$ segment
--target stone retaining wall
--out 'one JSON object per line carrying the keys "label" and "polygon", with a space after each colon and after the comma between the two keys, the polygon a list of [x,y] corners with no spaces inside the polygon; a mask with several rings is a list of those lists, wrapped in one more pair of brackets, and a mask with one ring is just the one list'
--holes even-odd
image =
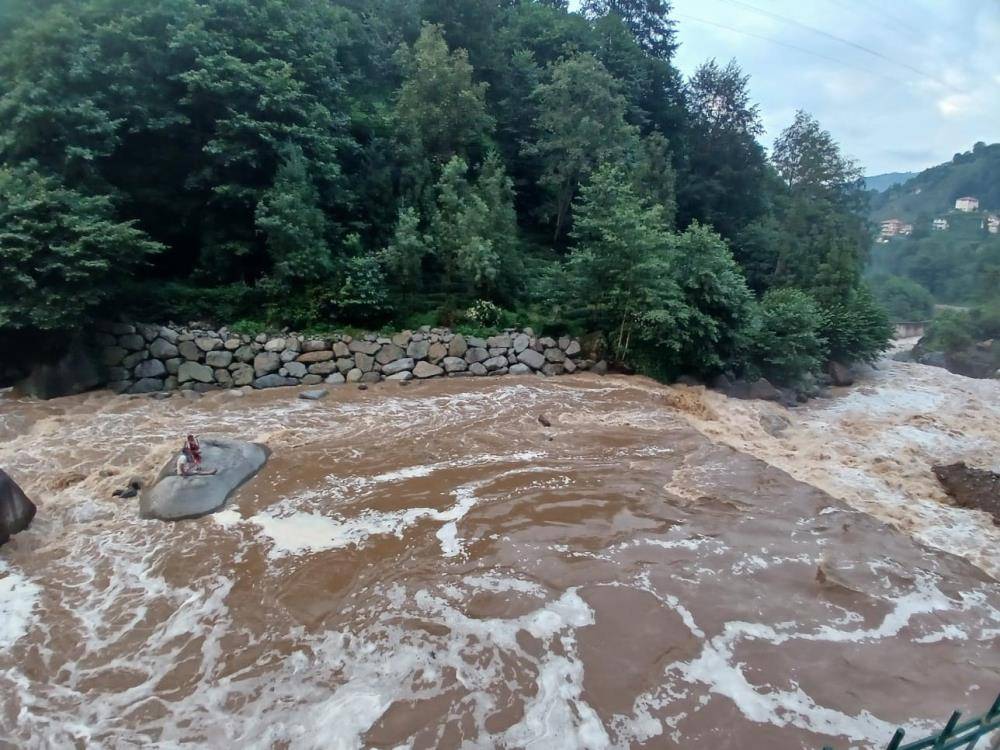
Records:
{"label": "stone retaining wall", "polygon": [[389,336],[370,334],[356,338],[342,333],[325,338],[306,338],[294,333],[243,335],[228,331],[140,324],[113,323],[100,325],[98,335],[109,379],[108,387],[120,393],[150,393],[180,389],[200,391],[238,387],[267,388],[285,386],[405,380],[416,378],[486,376],[535,373],[550,376],[587,369],[606,370],[606,363],[585,359],[578,339],[536,337],[531,329],[504,331],[485,339],[464,336],[447,329],[424,327],[416,331],[405,331]]}

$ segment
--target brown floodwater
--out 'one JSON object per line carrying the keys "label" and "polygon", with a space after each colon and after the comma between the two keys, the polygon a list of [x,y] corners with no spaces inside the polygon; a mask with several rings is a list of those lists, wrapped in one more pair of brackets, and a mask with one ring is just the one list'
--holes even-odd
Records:
{"label": "brown floodwater", "polygon": [[[42,403],[0,396],[0,463],[40,506],[33,527],[0,549],[0,748],[172,748],[185,744],[215,748],[799,748],[884,746],[898,724],[915,734],[938,727],[953,708],[982,712],[1000,689],[1000,592],[986,553],[948,550],[947,528],[968,536],[982,516],[928,497],[946,515],[906,528],[893,495],[880,516],[876,484],[864,508],[853,483],[817,474],[813,455],[796,464],[782,440],[805,442],[821,424],[836,445],[853,396],[791,412],[787,438],[753,433],[748,408],[695,389],[670,389],[640,378],[583,376],[469,379],[335,389],[325,401],[300,401],[294,389],[160,401],[99,393]],[[273,451],[268,464],[215,515],[174,524],[138,519],[136,501],[110,497],[132,477],[152,478],[188,431],[257,440]],[[858,450],[847,479],[869,470]],[[832,446],[825,461],[845,463],[848,450]]]}

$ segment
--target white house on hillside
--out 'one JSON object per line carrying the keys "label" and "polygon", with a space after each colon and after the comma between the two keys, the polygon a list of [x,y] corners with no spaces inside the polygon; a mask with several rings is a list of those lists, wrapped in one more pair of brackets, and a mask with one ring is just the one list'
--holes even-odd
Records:
{"label": "white house on hillside", "polygon": [[976,197],[964,197],[958,198],[955,203],[955,209],[964,212],[973,212],[979,210],[979,201]]}
{"label": "white house on hillside", "polygon": [[986,227],[991,234],[1000,234],[1000,215],[993,214],[986,217]]}
{"label": "white house on hillside", "polygon": [[912,224],[908,224],[897,218],[893,218],[881,222],[880,229],[880,236],[884,238],[903,235],[904,236],[912,234],[913,228]]}
{"label": "white house on hillside", "polygon": [[944,218],[938,218],[933,220],[933,229],[939,231],[943,231],[948,230],[949,226],[948,220]]}

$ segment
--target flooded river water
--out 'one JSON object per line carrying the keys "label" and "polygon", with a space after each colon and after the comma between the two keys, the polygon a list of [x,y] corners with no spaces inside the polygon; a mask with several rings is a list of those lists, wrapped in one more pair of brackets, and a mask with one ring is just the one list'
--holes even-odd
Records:
{"label": "flooded river water", "polygon": [[[336,389],[322,402],[297,401],[295,389],[158,401],[99,393],[42,403],[0,398],[0,463],[40,506],[33,527],[0,549],[0,748],[171,748],[186,745],[217,748],[799,748],[884,746],[898,724],[917,734],[940,725],[952,708],[982,712],[1000,689],[999,533],[985,514],[952,508],[932,483],[928,460],[1000,456],[1000,383],[978,383],[912,365],[888,364],[867,383],[832,399],[790,411],[627,377],[499,378]],[[152,478],[188,431],[254,439],[273,451],[269,464],[216,515],[173,524],[137,518],[137,501],[110,497],[133,476]],[[772,412],[790,421],[776,436],[763,430],[761,419]]]}

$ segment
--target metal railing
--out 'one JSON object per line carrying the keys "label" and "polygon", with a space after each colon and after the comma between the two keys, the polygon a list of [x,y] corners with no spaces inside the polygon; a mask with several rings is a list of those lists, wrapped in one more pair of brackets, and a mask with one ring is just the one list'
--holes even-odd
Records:
{"label": "metal railing", "polygon": [[[958,750],[973,750],[979,740],[996,730],[1000,730],[1000,694],[998,694],[990,709],[981,716],[959,723],[962,712],[955,711],[939,734],[909,743],[902,744],[905,733],[904,729],[898,728],[885,750]],[[1000,749],[1000,742],[992,747]],[[827,745],[823,750],[834,750]]]}

